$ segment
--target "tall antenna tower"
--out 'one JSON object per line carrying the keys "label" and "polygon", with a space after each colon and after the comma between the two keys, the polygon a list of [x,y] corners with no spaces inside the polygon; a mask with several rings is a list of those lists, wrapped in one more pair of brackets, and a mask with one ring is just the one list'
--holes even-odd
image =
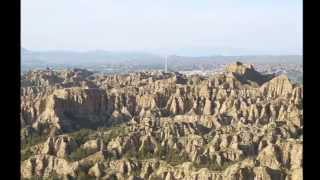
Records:
{"label": "tall antenna tower", "polygon": [[168,62],[167,61],[168,57],[166,55],[165,57],[165,73],[167,73],[167,68]]}

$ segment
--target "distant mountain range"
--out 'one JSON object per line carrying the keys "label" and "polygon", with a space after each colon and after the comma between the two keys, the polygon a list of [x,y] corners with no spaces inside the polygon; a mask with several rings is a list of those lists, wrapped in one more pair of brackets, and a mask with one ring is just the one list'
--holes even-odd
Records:
{"label": "distant mountain range", "polygon": [[[121,61],[141,60],[143,61],[152,59],[161,57],[151,54],[147,53],[133,52],[119,52],[99,51],[101,50],[95,51],[82,52],[66,51],[32,51],[22,48],[21,53],[22,62],[27,61],[31,61],[35,59],[43,61],[46,63],[55,63],[59,64],[61,63],[72,64],[103,63],[107,61],[109,63]],[[150,61],[145,61],[148,62]]]}
{"label": "distant mountain range", "polygon": [[[143,52],[117,52],[100,50],[83,52],[67,51],[32,51],[25,48],[21,48],[21,63],[22,69],[39,68],[43,68],[47,66],[53,67],[58,66],[74,67],[81,66],[106,65],[123,65],[127,66],[134,65],[147,66],[145,67],[154,66],[162,66],[164,63],[164,56]],[[302,64],[302,55],[297,55],[269,56],[268,55],[260,56],[210,56],[194,57],[173,55],[168,57],[168,60],[171,66],[177,66],[186,65],[191,66],[199,64],[224,63],[228,63],[236,61],[241,61],[245,63],[287,63]]]}

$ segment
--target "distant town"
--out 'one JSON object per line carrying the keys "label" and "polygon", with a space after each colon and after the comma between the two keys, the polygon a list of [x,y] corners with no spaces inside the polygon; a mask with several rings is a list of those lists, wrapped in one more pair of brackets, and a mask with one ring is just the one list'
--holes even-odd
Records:
{"label": "distant town", "polygon": [[[299,83],[302,83],[302,56],[298,55],[274,56],[220,56],[198,57],[189,57],[172,55],[170,56],[163,56],[146,53],[132,53],[124,52],[120,53],[108,52],[110,51],[80,53],[70,52],[39,52],[22,49],[21,54],[21,68],[23,73],[29,70],[51,68],[56,70],[63,69],[67,69],[80,68],[101,74],[124,74],[133,72],[150,71],[156,71],[163,70],[179,72],[183,74],[190,75],[195,74],[208,75],[222,72],[226,65],[234,62],[239,61],[254,65],[259,72],[268,74],[273,73],[277,75],[281,74],[285,74],[292,80]],[[167,69],[166,66],[166,61],[165,57],[167,57]]]}

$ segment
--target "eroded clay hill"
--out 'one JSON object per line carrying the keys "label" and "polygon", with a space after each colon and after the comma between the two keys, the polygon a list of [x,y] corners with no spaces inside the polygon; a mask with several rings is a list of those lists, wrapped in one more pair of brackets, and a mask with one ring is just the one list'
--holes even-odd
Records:
{"label": "eroded clay hill", "polygon": [[293,83],[285,76],[262,75],[251,66],[237,62],[228,66],[224,73],[208,77],[195,76],[187,77],[178,73],[145,72],[123,75],[97,76],[86,70],[77,69],[70,71],[31,71],[22,77],[21,98],[21,138],[22,144],[21,155],[21,176],[27,179],[38,177],[43,178],[94,179],[119,179],[212,180],[260,180],[269,179],[298,180],[302,179],[303,108],[302,110],[303,87]]}

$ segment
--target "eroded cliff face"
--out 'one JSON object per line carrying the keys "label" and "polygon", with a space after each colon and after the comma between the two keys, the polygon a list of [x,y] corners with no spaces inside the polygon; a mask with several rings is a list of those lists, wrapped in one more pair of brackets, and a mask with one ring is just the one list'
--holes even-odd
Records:
{"label": "eroded cliff face", "polygon": [[[60,71],[35,71],[27,73],[22,79],[21,98],[22,150],[23,160],[21,166],[21,173],[23,178],[56,176],[73,178],[86,177],[96,177],[100,179],[199,179],[302,179],[302,153],[303,133],[302,86],[294,84],[285,76],[262,75],[251,66],[237,62],[227,67],[225,73],[207,77],[195,76],[187,77],[177,73],[144,72],[125,75],[95,76],[86,70]],[[36,142],[32,138],[41,136]]]}

